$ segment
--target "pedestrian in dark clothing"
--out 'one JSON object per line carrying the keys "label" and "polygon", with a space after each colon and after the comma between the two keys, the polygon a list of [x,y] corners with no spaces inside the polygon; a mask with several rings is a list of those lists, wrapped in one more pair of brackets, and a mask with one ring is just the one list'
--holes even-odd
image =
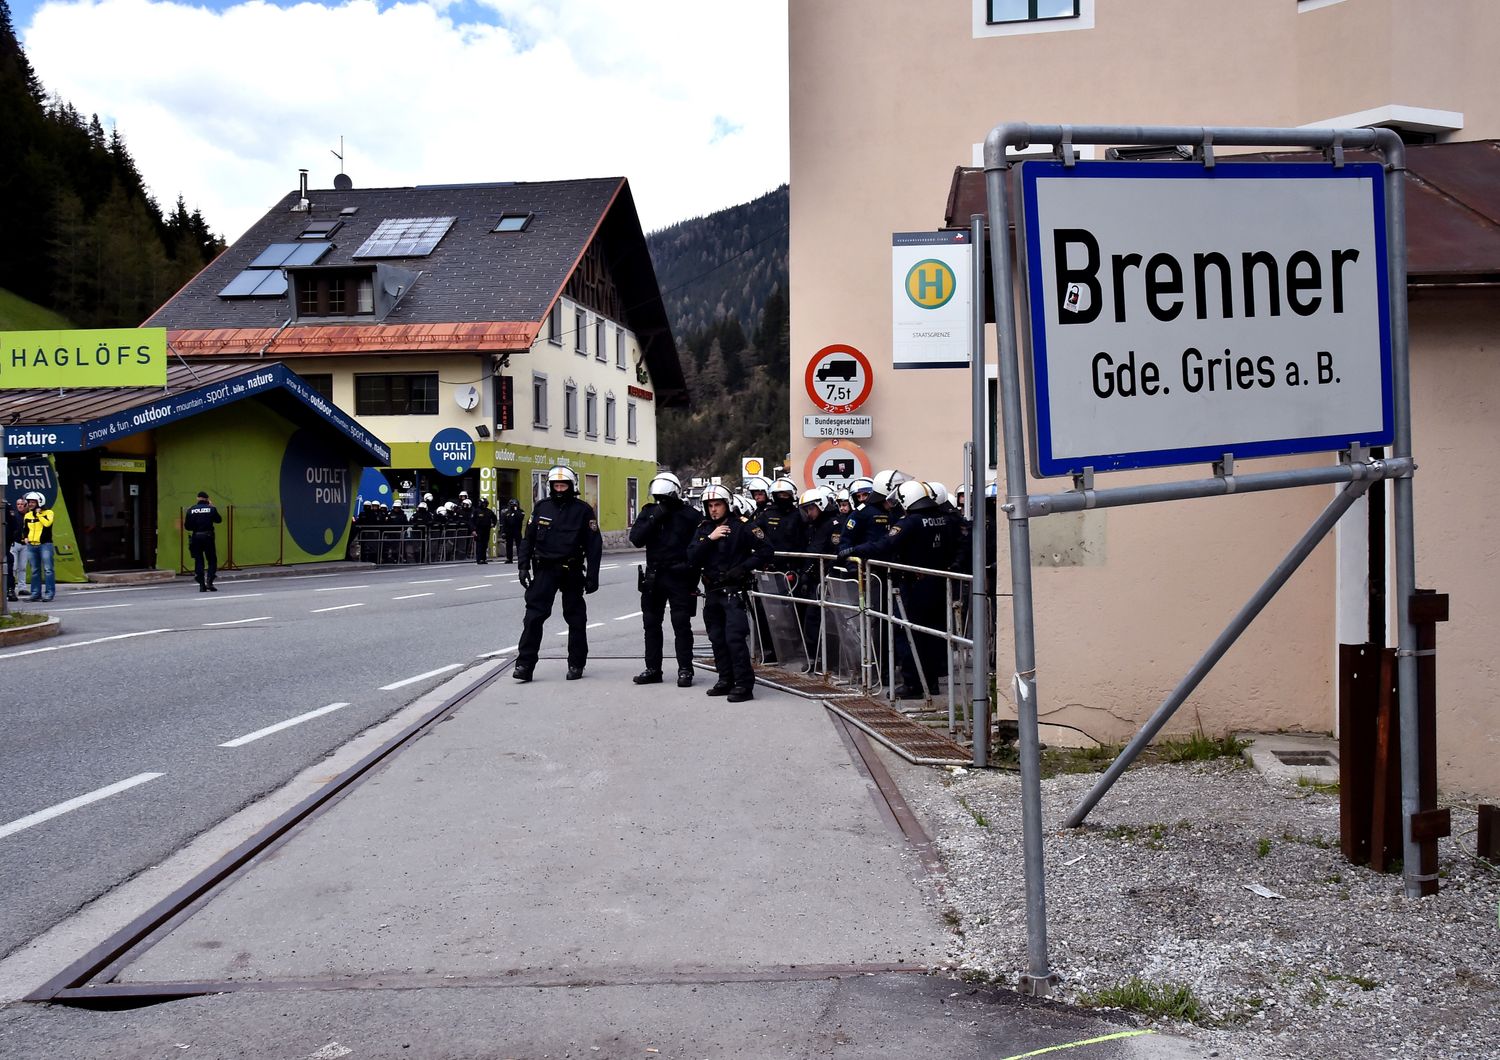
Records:
{"label": "pedestrian in dark clothing", "polygon": [[476,563],[487,564],[491,535],[497,523],[496,513],[489,507],[486,497],[481,496],[471,518],[476,548]]}
{"label": "pedestrian in dark clothing", "polygon": [[3,497],[3,489],[0,489],[0,514],[3,518],[4,535],[0,547],[4,554],[5,569],[4,574],[4,591],[8,601],[16,602],[18,598],[16,588],[14,546],[22,541],[23,529],[23,521],[21,516],[9,500]]}
{"label": "pedestrian in dark clothing", "polygon": [[[842,524],[831,492],[823,488],[815,488],[803,492],[799,498],[799,510],[806,524],[807,539],[801,551],[833,557],[837,555],[839,530]],[[793,596],[815,602],[820,597],[821,579],[828,565],[815,560],[802,560],[803,566],[797,571]],[[820,637],[824,636],[821,607],[804,606],[799,608],[799,617],[808,658],[816,665],[819,655],[818,648]],[[830,668],[837,664],[836,645],[830,644],[827,656]]]}
{"label": "pedestrian in dark clothing", "polygon": [[587,659],[587,612],[584,596],[597,591],[603,541],[593,508],[578,496],[577,476],[570,468],[559,466],[548,471],[549,496],[536,504],[520,544],[518,574],[525,593],[526,607],[513,677],[524,682],[531,681],[539,652],[544,622],[550,616],[557,593],[562,592],[564,618],[568,627],[568,681],[582,678]]}
{"label": "pedestrian in dark clothing", "polygon": [[199,491],[195,505],[187,510],[183,524],[184,532],[189,533],[189,549],[194,561],[195,579],[198,583],[200,592],[216,592],[215,582],[217,567],[217,561],[214,525],[222,522],[222,517],[209,500],[209,495],[204,491]]}
{"label": "pedestrian in dark clothing", "polygon": [[516,499],[512,497],[501,516],[501,529],[505,540],[506,556],[505,563],[513,563],[525,523],[525,513]]}
{"label": "pedestrian in dark clothing", "polygon": [[748,643],[750,617],[748,598],[752,572],[770,559],[771,548],[761,527],[730,514],[730,493],[722,485],[705,486],[702,497],[707,518],[700,523],[688,552],[688,560],[701,574],[704,592],[704,622],[713,648],[718,680],[706,693],[711,696],[726,696],[732,704],[753,699],[754,676]]}
{"label": "pedestrian in dark clothing", "polygon": [[664,648],[663,621],[666,610],[670,607],[679,687],[690,687],[693,682],[693,637],[691,622],[696,613],[696,574],[687,561],[687,550],[700,521],[698,513],[681,499],[681,482],[671,473],[663,473],[652,480],[648,490],[653,500],[642,509],[628,535],[633,546],[646,548],[646,564],[639,571],[646,669],[632,680],[638,684],[661,683]]}

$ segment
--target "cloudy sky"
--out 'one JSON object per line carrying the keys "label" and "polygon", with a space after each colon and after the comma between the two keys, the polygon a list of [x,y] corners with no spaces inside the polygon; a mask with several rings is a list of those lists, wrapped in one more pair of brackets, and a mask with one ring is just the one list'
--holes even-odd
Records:
{"label": "cloudy sky", "polygon": [[342,135],[346,169],[357,187],[625,175],[647,231],[755,197],[788,179],[786,0],[326,0],[322,3],[135,0],[10,0],[13,21],[45,89],[119,127],[152,192],[167,209],[181,192],[231,242],[297,182],[297,169],[308,168],[312,187],[331,187]]}

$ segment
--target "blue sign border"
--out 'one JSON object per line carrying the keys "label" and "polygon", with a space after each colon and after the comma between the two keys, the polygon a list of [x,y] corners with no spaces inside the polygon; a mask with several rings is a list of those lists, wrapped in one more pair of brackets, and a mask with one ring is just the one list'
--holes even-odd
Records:
{"label": "blue sign border", "polygon": [[[1029,380],[1033,471],[1038,477],[1070,475],[1089,467],[1099,471],[1161,467],[1217,461],[1227,453],[1241,459],[1341,450],[1354,445],[1373,447],[1392,444],[1394,425],[1388,247],[1383,166],[1372,162],[1346,163],[1341,167],[1315,162],[1220,162],[1211,169],[1194,162],[1081,161],[1070,167],[1053,160],[1026,160],[1020,164],[1022,217],[1031,355]],[[1361,179],[1370,181],[1376,258],[1381,356],[1382,426],[1378,433],[1366,436],[1337,435],[1256,441],[1231,441],[1210,446],[1054,458],[1051,447],[1051,417],[1047,367],[1045,299],[1042,270],[1039,237],[1037,182],[1043,179],[1095,179],[1206,180],[1263,179]]]}

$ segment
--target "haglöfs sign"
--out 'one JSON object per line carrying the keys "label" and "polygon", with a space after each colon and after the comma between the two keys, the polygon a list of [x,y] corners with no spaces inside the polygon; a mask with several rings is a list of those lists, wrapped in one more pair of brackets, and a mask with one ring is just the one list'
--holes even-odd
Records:
{"label": "hagl\u00f6fs sign", "polygon": [[0,333],[0,389],[166,386],[166,329],[160,328],[9,332]]}
{"label": "hagl\u00f6fs sign", "polygon": [[1243,458],[1389,444],[1393,430],[1389,315],[1383,173],[1377,164],[1233,163],[1080,162],[1072,166],[1030,160],[1021,164],[1026,288],[1031,329],[1032,463],[1037,475],[1206,462],[1230,453]]}

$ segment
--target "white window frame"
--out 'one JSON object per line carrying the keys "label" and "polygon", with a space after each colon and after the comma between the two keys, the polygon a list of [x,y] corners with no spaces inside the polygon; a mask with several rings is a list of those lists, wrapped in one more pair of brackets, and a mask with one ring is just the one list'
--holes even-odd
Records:
{"label": "white window frame", "polygon": [[533,506],[547,496],[548,487],[547,482],[547,471],[533,470],[531,474],[531,493]]}
{"label": "white window frame", "polygon": [[576,308],[574,313],[575,319],[575,352],[580,355],[586,356],[588,352],[588,313],[580,308]]}
{"label": "white window frame", "polygon": [[561,346],[563,342],[561,330],[562,300],[560,299],[554,303],[549,312],[548,319],[548,342],[553,345]]}
{"label": "white window frame", "polygon": [[[532,428],[545,430],[549,428],[548,411],[548,376],[544,373],[533,371],[532,376]],[[537,385],[540,384],[540,392]]]}
{"label": "white window frame", "polygon": [[577,436],[579,432],[578,427],[578,388],[576,382],[570,379],[565,382],[564,397],[564,433],[570,436]]}
{"label": "white window frame", "polygon": [[638,443],[638,422],[637,401],[627,401],[627,443],[633,445]]}
{"label": "white window frame", "polygon": [[623,371],[627,369],[626,334],[624,327],[617,327],[616,334],[616,347],[615,364],[618,370]]}
{"label": "white window frame", "polygon": [[584,408],[584,418],[585,436],[590,439],[598,439],[598,400],[596,388],[588,385],[585,389]]}
{"label": "white window frame", "polygon": [[605,401],[605,442],[614,443],[617,439],[617,404],[615,395],[611,392],[606,394]]}
{"label": "white window frame", "polygon": [[972,37],[983,38],[1027,35],[1041,33],[1094,29],[1096,0],[1079,0],[1079,13],[1078,17],[1055,18],[1036,21],[1010,22],[990,25],[988,21],[989,0],[972,0]]}
{"label": "white window frame", "polygon": [[595,322],[595,359],[600,362],[606,362],[608,357],[607,350],[607,321],[601,317]]}

